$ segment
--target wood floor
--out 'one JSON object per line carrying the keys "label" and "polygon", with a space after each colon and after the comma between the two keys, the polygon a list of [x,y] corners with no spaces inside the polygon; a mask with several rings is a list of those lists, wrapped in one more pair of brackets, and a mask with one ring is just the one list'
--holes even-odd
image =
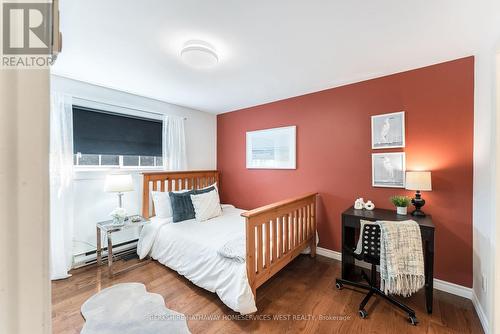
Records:
{"label": "wood floor", "polygon": [[[80,307],[85,300],[100,290],[117,283],[130,282],[140,282],[145,284],[148,291],[163,295],[167,308],[189,315],[195,315],[220,320],[197,319],[189,320],[188,325],[192,333],[398,333],[483,333],[478,317],[470,300],[435,290],[434,312],[431,316],[425,312],[423,291],[404,301],[416,311],[420,323],[416,327],[409,325],[404,314],[381,300],[372,299],[366,308],[369,313],[369,319],[360,319],[357,314],[358,306],[363,297],[362,293],[348,288],[336,291],[334,281],[340,274],[340,262],[319,256],[312,260],[309,256],[301,255],[273,278],[257,290],[257,306],[259,311],[254,316],[261,320],[233,320],[221,319],[225,316],[238,316],[218,299],[216,295],[197,287],[173,271],[154,261],[142,267],[135,269],[111,279],[107,277],[105,267],[97,268],[95,266],[77,270],[71,278],[54,282],[52,287],[53,315],[53,333],[79,333],[85,321],[80,314]],[[281,320],[272,321],[267,319],[281,315]]]}

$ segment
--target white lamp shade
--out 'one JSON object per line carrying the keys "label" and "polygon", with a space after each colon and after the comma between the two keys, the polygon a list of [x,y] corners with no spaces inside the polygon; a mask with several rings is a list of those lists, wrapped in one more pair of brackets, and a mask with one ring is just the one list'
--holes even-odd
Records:
{"label": "white lamp shade", "polygon": [[406,189],[411,190],[430,191],[432,190],[431,177],[431,172],[427,171],[410,171],[406,173]]}
{"label": "white lamp shade", "polygon": [[105,184],[104,189],[105,192],[126,192],[134,190],[132,176],[129,174],[112,174],[106,176]]}

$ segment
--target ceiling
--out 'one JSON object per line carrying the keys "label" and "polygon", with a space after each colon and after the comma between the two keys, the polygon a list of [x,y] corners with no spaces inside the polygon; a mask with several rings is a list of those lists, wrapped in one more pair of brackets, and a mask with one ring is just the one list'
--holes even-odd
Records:
{"label": "ceiling", "polygon": [[[500,0],[422,0],[418,1],[400,0],[318,0],[314,1],[296,0],[253,1],[217,0],[211,1],[173,0],[61,0],[61,28],[63,35],[63,50],[53,68],[52,73],[213,113],[222,113],[350,83],[471,55],[485,48],[492,48],[500,34]],[[184,64],[179,56],[183,44],[191,39],[208,41],[217,50],[220,61],[218,65],[210,69],[193,69]]]}

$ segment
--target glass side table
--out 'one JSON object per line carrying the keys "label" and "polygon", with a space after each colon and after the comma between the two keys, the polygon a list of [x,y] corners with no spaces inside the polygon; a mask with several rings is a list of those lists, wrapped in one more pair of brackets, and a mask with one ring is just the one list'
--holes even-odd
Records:
{"label": "glass side table", "polygon": [[[97,264],[98,266],[102,265],[102,234],[104,233],[107,237],[107,244],[108,255],[107,259],[108,265],[108,276],[110,277],[146,264],[152,260],[149,257],[131,266],[122,269],[118,271],[113,270],[114,259],[113,253],[112,234],[121,231],[132,228],[142,228],[151,221],[140,216],[129,216],[124,225],[115,225],[112,220],[103,221],[96,224],[97,240],[97,249],[96,253],[97,257]],[[133,222],[131,221],[137,217],[138,222]]]}

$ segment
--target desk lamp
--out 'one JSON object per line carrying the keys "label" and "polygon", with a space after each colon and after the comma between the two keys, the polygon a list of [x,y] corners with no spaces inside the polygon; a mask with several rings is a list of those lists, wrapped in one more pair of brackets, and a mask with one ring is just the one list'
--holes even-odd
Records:
{"label": "desk lamp", "polygon": [[420,217],[425,217],[425,213],[421,209],[425,204],[425,200],[421,196],[421,191],[432,191],[431,178],[431,171],[407,171],[406,174],[406,190],[416,190],[415,198],[413,198],[411,202],[415,206],[415,210],[410,215]]}

